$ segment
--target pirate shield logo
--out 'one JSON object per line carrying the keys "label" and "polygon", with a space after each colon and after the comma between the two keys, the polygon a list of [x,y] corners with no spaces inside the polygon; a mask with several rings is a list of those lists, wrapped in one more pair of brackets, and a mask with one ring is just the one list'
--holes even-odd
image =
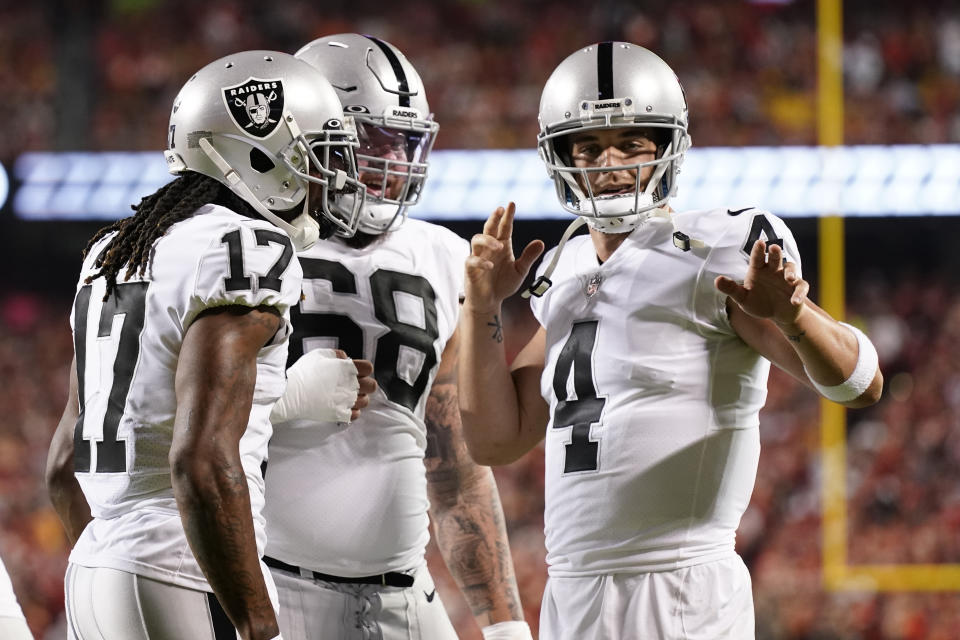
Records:
{"label": "pirate shield logo", "polygon": [[283,84],[280,79],[264,80],[251,77],[242,84],[223,89],[223,99],[234,122],[240,129],[250,136],[263,139],[271,135],[276,129],[281,119],[284,105],[284,93]]}

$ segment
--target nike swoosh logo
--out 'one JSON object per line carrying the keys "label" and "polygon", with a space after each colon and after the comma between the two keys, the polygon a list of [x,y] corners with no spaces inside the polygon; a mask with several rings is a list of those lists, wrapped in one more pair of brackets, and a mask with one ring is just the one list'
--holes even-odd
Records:
{"label": "nike swoosh logo", "polygon": [[746,207],[746,208],[738,210],[727,210],[727,214],[731,216],[736,216],[740,214],[753,208],[754,207]]}
{"label": "nike swoosh logo", "polygon": [[428,593],[424,591],[425,596],[428,603],[433,601],[434,598],[436,594],[436,587],[432,592],[428,594]]}

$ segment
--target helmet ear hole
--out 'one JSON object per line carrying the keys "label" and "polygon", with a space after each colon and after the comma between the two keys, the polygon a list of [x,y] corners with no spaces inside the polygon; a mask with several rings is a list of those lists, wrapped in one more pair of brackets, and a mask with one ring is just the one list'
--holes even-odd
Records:
{"label": "helmet ear hole", "polygon": [[260,173],[265,173],[270,171],[275,168],[275,164],[264,152],[255,147],[250,149],[250,166],[256,171]]}

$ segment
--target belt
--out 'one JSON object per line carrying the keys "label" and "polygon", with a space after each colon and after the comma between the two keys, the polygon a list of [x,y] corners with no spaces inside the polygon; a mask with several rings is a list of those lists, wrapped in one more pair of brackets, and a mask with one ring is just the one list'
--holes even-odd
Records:
{"label": "belt", "polygon": [[405,573],[395,572],[359,577],[341,577],[301,568],[264,555],[263,562],[269,567],[305,577],[311,577],[318,580],[334,583],[359,584],[370,584],[395,587],[411,587],[414,583],[414,577]]}

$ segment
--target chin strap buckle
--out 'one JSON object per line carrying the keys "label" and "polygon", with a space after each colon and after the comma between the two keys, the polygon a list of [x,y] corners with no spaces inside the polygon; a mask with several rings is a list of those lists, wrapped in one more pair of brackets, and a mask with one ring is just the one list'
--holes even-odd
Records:
{"label": "chin strap buckle", "polygon": [[703,241],[693,238],[681,231],[677,230],[672,235],[674,246],[685,252],[689,251],[693,248],[702,249],[706,247],[706,245]]}
{"label": "chin strap buckle", "polygon": [[521,297],[525,299],[532,297],[530,296],[540,297],[547,292],[547,291],[553,284],[551,280],[542,274],[523,292],[521,293]]}

